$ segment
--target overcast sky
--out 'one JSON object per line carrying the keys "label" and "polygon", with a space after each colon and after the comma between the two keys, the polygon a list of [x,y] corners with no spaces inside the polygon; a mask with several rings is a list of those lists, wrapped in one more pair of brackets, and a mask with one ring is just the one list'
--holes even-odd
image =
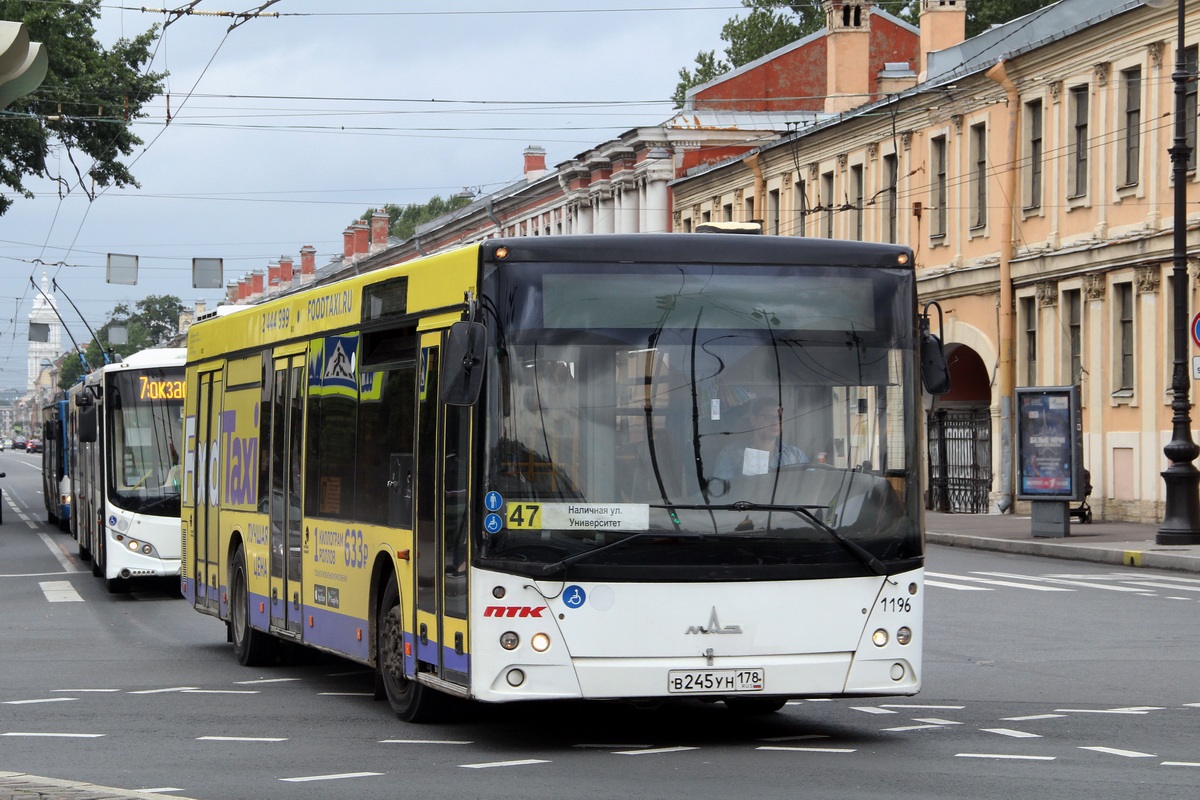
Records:
{"label": "overcast sky", "polygon": [[[318,266],[342,251],[342,230],[367,208],[447,197],[467,187],[488,192],[521,177],[525,146],[542,145],[550,167],[636,126],[666,121],[680,66],[691,66],[698,50],[721,49],[720,28],[742,9],[738,0],[541,0],[283,0],[268,7],[280,17],[253,19],[228,32],[229,18],[192,15],[170,24],[162,34],[152,69],[169,71],[168,98],[156,98],[133,128],[144,143],[131,158],[141,189],[109,190],[92,203],[80,190],[60,199],[50,182],[30,181],[36,200],[19,199],[0,222],[0,387],[22,386],[25,381],[28,316],[35,293],[28,279],[54,278],[94,329],[105,322],[114,306],[163,293],[214,304],[224,292],[191,288],[192,257],[223,257],[226,280],[235,279],[285,254],[298,261],[301,246],[315,246]],[[103,44],[135,35],[166,17],[107,2],[98,32]],[[106,284],[107,253],[138,254],[141,272],[136,286]],[[246,11],[262,0],[202,0],[199,11]],[[57,302],[70,331],[82,345],[89,335],[62,293]],[[72,173],[65,159],[54,167]]]}

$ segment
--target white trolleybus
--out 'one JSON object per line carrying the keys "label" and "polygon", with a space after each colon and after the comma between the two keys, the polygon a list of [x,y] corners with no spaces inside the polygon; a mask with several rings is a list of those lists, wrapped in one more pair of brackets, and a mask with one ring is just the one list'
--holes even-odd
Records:
{"label": "white trolleybus", "polygon": [[932,389],[946,379],[940,345],[918,315],[911,251],[897,246],[728,233],[497,239],[341,280],[196,323],[189,331],[184,444],[182,592],[196,609],[227,622],[236,657],[246,665],[272,661],[281,641],[309,645],[375,667],[377,692],[405,720],[428,718],[445,695],[495,702],[557,698],[650,699],[693,697],[745,711],[772,711],[792,697],[913,695],[922,678],[923,536],[920,446],[922,349]]}
{"label": "white trolleybus", "polygon": [[180,559],[180,472],[185,348],[151,348],[94,370],[70,390],[68,433],[72,497],[75,504],[69,521],[82,559],[91,561],[93,574],[105,579],[109,592],[125,591],[134,578],[179,575]]}

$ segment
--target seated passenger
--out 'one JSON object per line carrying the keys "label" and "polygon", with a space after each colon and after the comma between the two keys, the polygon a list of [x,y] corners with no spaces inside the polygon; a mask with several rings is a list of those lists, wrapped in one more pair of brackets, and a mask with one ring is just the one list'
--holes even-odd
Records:
{"label": "seated passenger", "polygon": [[724,448],[719,455],[711,477],[728,481],[739,475],[753,475],[764,474],[777,467],[809,463],[809,458],[799,447],[781,441],[778,404],[769,399],[757,399],[751,402],[749,418],[753,438],[748,446],[740,444],[732,444]]}

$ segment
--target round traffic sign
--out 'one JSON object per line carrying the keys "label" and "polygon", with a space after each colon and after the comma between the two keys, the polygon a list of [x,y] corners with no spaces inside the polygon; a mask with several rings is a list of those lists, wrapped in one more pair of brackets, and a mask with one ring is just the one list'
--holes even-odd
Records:
{"label": "round traffic sign", "polygon": [[1191,334],[1193,342],[1200,349],[1200,313],[1197,313],[1193,318],[1191,322]]}

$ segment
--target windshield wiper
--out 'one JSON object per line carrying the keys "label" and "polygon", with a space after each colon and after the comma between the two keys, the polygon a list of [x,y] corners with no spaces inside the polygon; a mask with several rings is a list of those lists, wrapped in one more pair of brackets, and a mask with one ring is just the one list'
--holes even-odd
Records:
{"label": "windshield wiper", "polygon": [[[747,501],[738,501],[727,504],[672,504],[672,508],[677,510],[732,511],[748,512],[752,511],[789,512],[810,521],[820,529],[828,533],[840,544],[876,575],[887,575],[887,566],[875,556],[860,545],[842,535],[839,531],[823,521],[812,512],[816,510],[827,510],[828,506],[816,505],[759,504]],[[663,506],[650,505],[654,508],[662,508]]]}
{"label": "windshield wiper", "polygon": [[[543,575],[548,575],[563,569],[573,564],[590,558],[600,553],[619,547],[637,539],[646,538],[691,539],[705,539],[711,537],[705,534],[681,532],[675,531],[643,531],[634,533],[620,540],[589,550],[567,556],[555,562],[543,565],[541,569]],[[651,506],[661,508],[666,506]]]}

